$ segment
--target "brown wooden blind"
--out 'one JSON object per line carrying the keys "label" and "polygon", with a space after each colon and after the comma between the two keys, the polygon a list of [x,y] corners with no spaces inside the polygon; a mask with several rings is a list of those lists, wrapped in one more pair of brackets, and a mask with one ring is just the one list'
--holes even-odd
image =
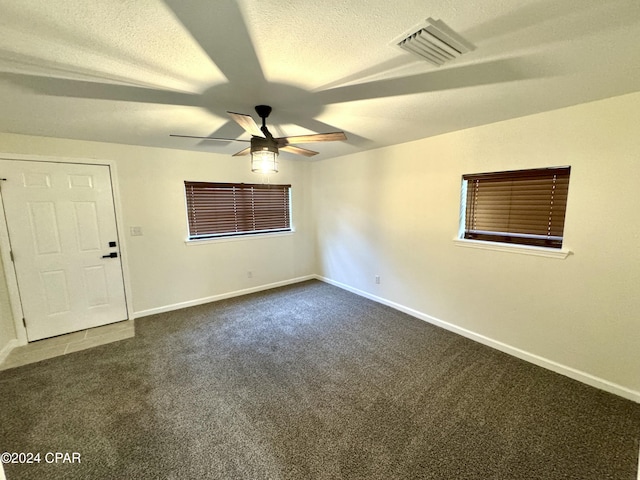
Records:
{"label": "brown wooden blind", "polygon": [[194,239],[221,236],[253,234],[269,232],[290,231],[290,185],[246,184],[195,182],[185,181],[185,189],[190,239]]}
{"label": "brown wooden blind", "polygon": [[569,183],[570,167],[547,168],[516,171],[463,175],[466,186],[465,238],[472,239],[558,248],[562,247],[564,225]]}

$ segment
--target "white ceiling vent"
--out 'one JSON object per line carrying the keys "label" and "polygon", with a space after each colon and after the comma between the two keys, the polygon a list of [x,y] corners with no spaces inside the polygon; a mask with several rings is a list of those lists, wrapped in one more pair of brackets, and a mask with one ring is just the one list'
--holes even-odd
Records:
{"label": "white ceiling vent", "polygon": [[475,46],[466,40],[442,21],[428,18],[425,23],[413,28],[410,34],[405,34],[394,41],[395,45],[412,54],[420,57],[436,66],[440,66],[466,53],[475,49]]}

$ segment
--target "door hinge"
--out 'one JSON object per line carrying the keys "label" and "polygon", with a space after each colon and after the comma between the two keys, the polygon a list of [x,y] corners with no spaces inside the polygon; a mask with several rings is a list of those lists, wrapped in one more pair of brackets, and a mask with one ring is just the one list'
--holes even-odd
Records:
{"label": "door hinge", "polygon": [[10,253],[10,258],[12,262],[15,262],[14,257],[14,255],[12,251],[8,252]]}
{"label": "door hinge", "polygon": [[22,318],[23,324],[23,325],[26,329],[26,321],[24,317]]}

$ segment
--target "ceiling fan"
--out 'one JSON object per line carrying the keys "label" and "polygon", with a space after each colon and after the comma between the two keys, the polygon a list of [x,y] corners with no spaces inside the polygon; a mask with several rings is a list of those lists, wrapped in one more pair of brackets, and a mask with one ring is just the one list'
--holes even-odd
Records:
{"label": "ceiling fan", "polygon": [[227,112],[233,120],[252,136],[250,140],[171,134],[172,137],[193,138],[212,140],[229,141],[249,142],[250,146],[234,154],[233,156],[241,156],[251,154],[252,158],[252,171],[265,171],[265,162],[274,162],[280,150],[295,154],[311,157],[319,153],[315,151],[299,147],[291,144],[347,140],[343,131],[284,137],[274,137],[266,126],[266,120],[272,111],[272,107],[265,105],[258,105],[254,109],[263,122],[260,128],[250,115],[232,112]]}

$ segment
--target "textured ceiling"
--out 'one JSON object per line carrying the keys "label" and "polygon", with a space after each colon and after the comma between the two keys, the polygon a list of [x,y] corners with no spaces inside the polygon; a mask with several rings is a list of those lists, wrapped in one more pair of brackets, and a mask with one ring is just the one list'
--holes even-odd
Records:
{"label": "textured ceiling", "polygon": [[[0,0],[0,131],[231,154],[243,148],[246,144],[169,137],[169,133],[249,139],[249,135],[227,117],[227,110],[255,115],[254,105],[269,104],[274,110],[267,123],[276,136],[345,130],[348,141],[304,144],[325,158],[383,146],[640,90],[640,0],[483,0],[475,2],[456,0],[355,1],[333,0],[118,0],[99,2],[84,0]],[[443,20],[476,46],[476,50],[438,69],[393,46],[392,41],[429,17]]]}

